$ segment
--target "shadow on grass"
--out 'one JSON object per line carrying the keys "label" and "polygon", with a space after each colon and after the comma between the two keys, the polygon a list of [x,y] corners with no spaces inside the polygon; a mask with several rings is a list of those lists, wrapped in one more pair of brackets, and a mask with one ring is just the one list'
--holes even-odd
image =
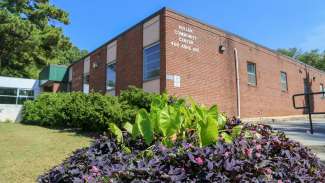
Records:
{"label": "shadow on grass", "polygon": [[97,132],[93,132],[81,130],[80,128],[58,127],[48,126],[44,126],[36,124],[28,123],[20,123],[21,125],[30,126],[35,126],[43,128],[52,129],[50,130],[55,130],[59,133],[71,133],[71,135],[76,136],[81,136],[90,138],[95,139],[99,138],[104,133]]}

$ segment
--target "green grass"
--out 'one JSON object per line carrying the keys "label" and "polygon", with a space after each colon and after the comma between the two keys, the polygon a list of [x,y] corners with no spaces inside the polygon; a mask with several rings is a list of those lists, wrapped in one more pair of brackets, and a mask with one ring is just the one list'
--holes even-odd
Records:
{"label": "green grass", "polygon": [[63,131],[50,129],[36,126],[32,126],[15,123],[0,123],[0,182],[34,182],[38,176],[52,167],[62,162],[66,158],[75,150],[79,148],[88,146],[92,139],[72,132]]}

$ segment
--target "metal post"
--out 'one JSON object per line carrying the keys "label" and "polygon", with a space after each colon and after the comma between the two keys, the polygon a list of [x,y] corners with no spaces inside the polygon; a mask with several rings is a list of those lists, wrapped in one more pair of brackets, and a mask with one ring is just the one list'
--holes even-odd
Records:
{"label": "metal post", "polygon": [[308,111],[310,126],[310,133],[313,134],[313,127],[312,120],[311,111],[310,98],[311,96],[309,91],[308,93],[307,96],[308,94],[307,101]]}

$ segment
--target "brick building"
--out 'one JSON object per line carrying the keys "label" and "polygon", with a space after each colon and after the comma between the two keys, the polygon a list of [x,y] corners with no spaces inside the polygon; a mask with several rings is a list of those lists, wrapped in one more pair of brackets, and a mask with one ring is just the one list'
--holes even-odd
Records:
{"label": "brick building", "polygon": [[[289,58],[253,42],[181,14],[167,8],[163,8],[101,46],[82,59],[72,64],[69,68],[69,87],[71,91],[82,91],[87,93],[92,91],[117,95],[124,89],[131,85],[139,87],[151,92],[161,92],[166,90],[169,94],[177,96],[191,96],[197,101],[205,105],[218,104],[219,108],[230,116],[234,115],[243,117],[280,116],[302,114],[303,110],[295,110],[292,106],[292,94],[301,93],[309,87],[313,91],[324,90],[325,78],[325,73],[310,66]],[[325,97],[315,96],[313,100],[315,111],[325,111]],[[306,73],[309,73],[310,79],[306,82]],[[300,104],[304,102],[301,98]]]}

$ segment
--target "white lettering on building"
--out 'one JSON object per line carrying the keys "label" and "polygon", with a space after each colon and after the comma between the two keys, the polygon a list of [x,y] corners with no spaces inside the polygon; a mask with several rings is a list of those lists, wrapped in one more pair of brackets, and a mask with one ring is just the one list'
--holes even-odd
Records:
{"label": "white lettering on building", "polygon": [[194,52],[199,52],[199,48],[195,46],[195,41],[198,39],[197,36],[194,35],[193,29],[189,28],[191,27],[183,26],[179,25],[177,30],[176,28],[174,31],[175,35],[178,37],[177,41],[172,41],[171,44],[172,46]]}

